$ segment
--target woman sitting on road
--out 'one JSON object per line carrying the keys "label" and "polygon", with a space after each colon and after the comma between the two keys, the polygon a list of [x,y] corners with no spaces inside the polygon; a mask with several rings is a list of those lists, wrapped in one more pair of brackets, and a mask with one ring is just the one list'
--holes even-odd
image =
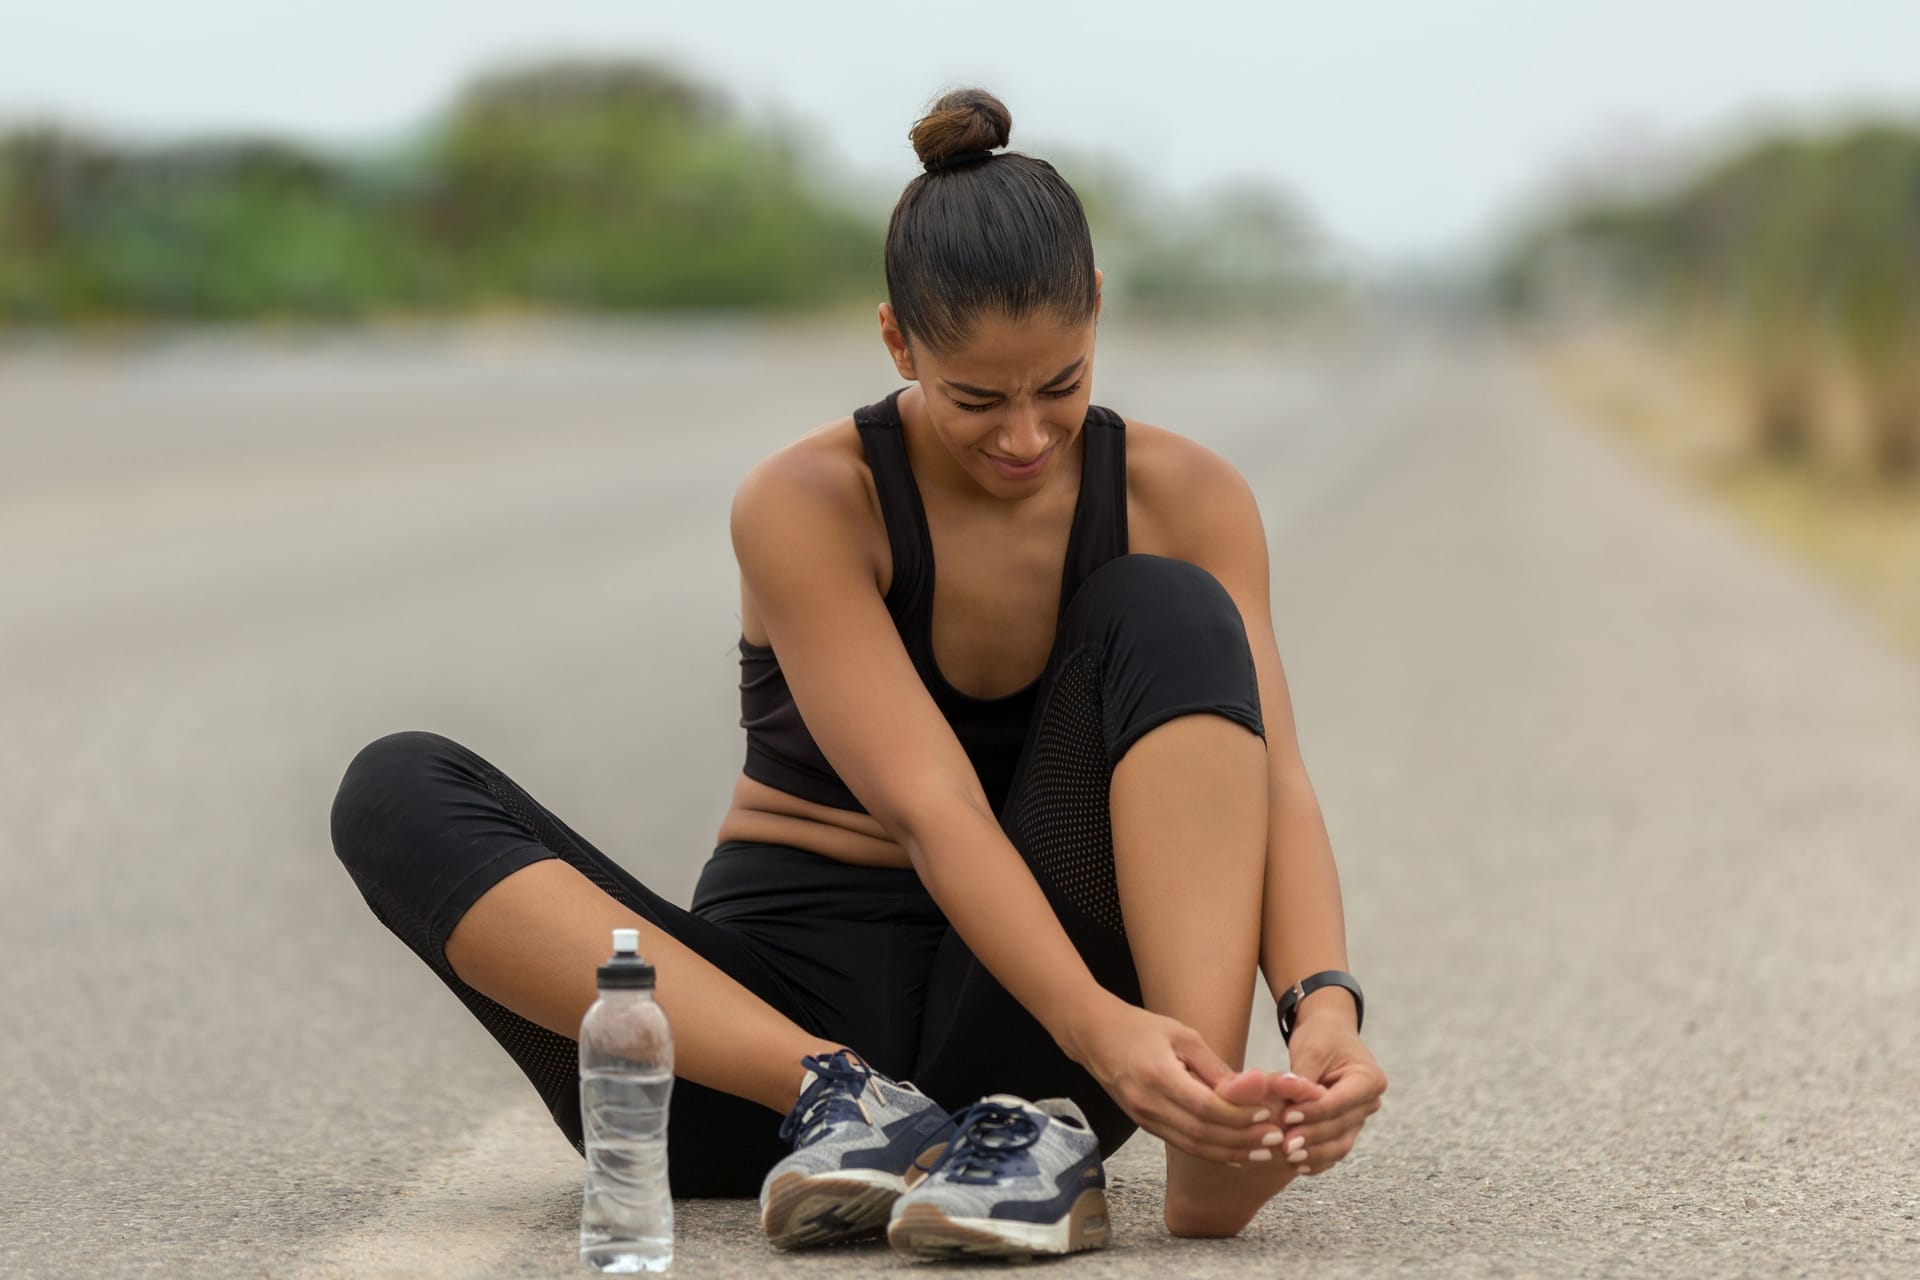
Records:
{"label": "woman sitting on road", "polygon": [[[731,513],[742,588],[741,689],[747,760],[688,912],[651,892],[472,750],[429,732],[393,733],[366,746],[350,765],[332,811],[334,845],[372,908],[466,1003],[528,1074],[566,1136],[581,1145],[575,1034],[614,927],[638,927],[674,1029],[678,1062],[669,1133],[670,1182],[680,1196],[760,1196],[766,1232],[782,1248],[889,1232],[904,1247],[1028,1253],[1086,1247],[1106,1239],[1101,1161],[1140,1126],[1167,1142],[1165,1225],[1177,1235],[1231,1236],[1297,1175],[1323,1173],[1347,1154],[1387,1084],[1360,1036],[1360,989],[1347,974],[1340,890],[1324,824],[1300,754],[1270,618],[1267,545],[1251,489],[1227,462],[1185,438],[1090,403],[1101,282],[1079,198],[1049,163],[1003,149],[1011,120],[996,97],[973,89],[945,95],[910,135],[925,167],[898,199],[887,234],[880,334],[905,388],[796,440],[751,470]],[[1256,975],[1277,995],[1296,1075],[1241,1069]]]}

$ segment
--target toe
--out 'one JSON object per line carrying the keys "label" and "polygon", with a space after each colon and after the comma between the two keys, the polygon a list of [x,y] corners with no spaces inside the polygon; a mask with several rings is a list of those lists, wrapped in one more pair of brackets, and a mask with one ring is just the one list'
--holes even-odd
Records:
{"label": "toe", "polygon": [[1239,1105],[1259,1106],[1269,1101],[1271,1089],[1265,1072],[1250,1069],[1239,1073],[1219,1083],[1215,1088],[1216,1093],[1225,1100]]}

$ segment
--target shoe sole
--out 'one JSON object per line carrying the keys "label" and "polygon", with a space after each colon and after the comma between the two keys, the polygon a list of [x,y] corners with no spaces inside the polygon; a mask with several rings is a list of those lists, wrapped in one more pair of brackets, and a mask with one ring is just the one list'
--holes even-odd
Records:
{"label": "shoe sole", "polygon": [[906,1179],[876,1171],[858,1171],[851,1173],[809,1175],[796,1172],[782,1175],[771,1184],[762,1214],[763,1229],[774,1248],[787,1250],[878,1236],[885,1227],[895,1201],[906,1189]]}
{"label": "shoe sole", "polygon": [[1067,1215],[1053,1223],[1028,1223],[1002,1219],[951,1217],[935,1204],[910,1204],[893,1217],[887,1232],[889,1243],[897,1249],[930,1256],[1019,1257],[1066,1254],[1105,1246],[1110,1240],[1108,1206],[1104,1191],[1096,1188],[1082,1192]]}

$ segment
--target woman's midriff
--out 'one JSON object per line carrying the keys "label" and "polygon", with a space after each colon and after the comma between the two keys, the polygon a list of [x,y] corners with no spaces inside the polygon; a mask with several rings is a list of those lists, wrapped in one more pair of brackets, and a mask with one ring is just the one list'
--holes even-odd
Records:
{"label": "woman's midriff", "polygon": [[902,846],[886,836],[879,822],[864,812],[840,809],[807,801],[742,775],[737,778],[731,801],[717,833],[716,842],[742,841],[785,845],[856,865],[911,868],[911,862]]}

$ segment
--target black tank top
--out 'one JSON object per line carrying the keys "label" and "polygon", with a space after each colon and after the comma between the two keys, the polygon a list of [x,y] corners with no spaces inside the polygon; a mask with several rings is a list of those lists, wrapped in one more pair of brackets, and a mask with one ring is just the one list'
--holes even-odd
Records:
{"label": "black tank top", "polygon": [[[896,390],[880,402],[855,410],[854,417],[880,501],[894,568],[885,604],[918,673],[967,754],[996,813],[1004,802],[1035,706],[1040,680],[1006,696],[984,699],[966,696],[945,682],[934,661],[932,639],[934,572],[932,545],[920,492],[909,466]],[[743,635],[740,640],[742,725],[747,731],[746,776],[800,798],[839,809],[865,811],[824,757],[801,718],[772,648],[750,644]],[[1056,621],[1089,573],[1128,550],[1124,421],[1110,409],[1090,405],[1083,426],[1084,451],[1078,498],[1068,543]]]}

